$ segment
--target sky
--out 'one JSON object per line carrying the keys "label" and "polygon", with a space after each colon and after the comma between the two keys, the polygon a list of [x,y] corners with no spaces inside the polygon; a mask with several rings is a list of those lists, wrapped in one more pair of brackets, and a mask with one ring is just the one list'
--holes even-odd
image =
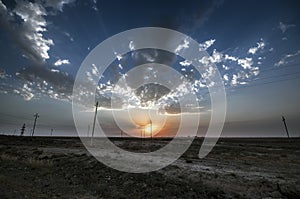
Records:
{"label": "sky", "polygon": [[[209,56],[203,56],[199,63],[206,65],[215,65],[220,73],[226,93],[227,112],[222,136],[227,137],[235,136],[246,137],[281,137],[286,135],[281,116],[285,116],[291,136],[300,136],[300,94],[299,90],[300,82],[300,1],[240,1],[236,0],[212,1],[190,0],[186,1],[168,0],[163,1],[107,0],[37,0],[33,1],[21,0],[0,0],[0,134],[20,134],[20,128],[26,123],[25,135],[30,135],[33,127],[34,114],[38,112],[36,135],[49,135],[52,128],[54,135],[77,136],[72,113],[73,85],[79,69],[84,60],[99,44],[112,36],[127,30],[144,27],[157,27],[166,28],[181,32],[198,42],[200,52],[206,51]],[[101,76],[96,59],[86,76],[87,80],[97,81],[96,100],[100,105],[97,119],[108,136],[118,136],[120,131],[112,112],[117,113],[118,119],[127,125],[133,136],[139,135],[141,123],[148,119],[143,119],[145,110],[149,110],[154,116],[152,120],[157,136],[173,136],[178,127],[180,114],[188,114],[192,119],[196,113],[202,115],[198,130],[198,136],[204,136],[210,119],[211,105],[208,89],[210,85],[204,80],[213,73],[209,69],[200,75],[189,60],[185,60],[177,54],[156,49],[148,49],[134,50],[134,41],[128,46],[132,51],[121,55],[114,51],[114,46],[107,51],[116,55],[115,60]],[[143,70],[148,70],[162,78],[172,81],[175,77],[164,71],[160,64],[171,67],[182,75],[181,83],[173,90],[157,84],[149,84],[134,89],[133,82],[139,78],[132,75],[129,81],[127,76],[132,69],[145,63]],[[196,95],[198,104],[193,113],[178,105],[178,96],[186,95],[191,93]],[[116,96],[118,108],[111,106],[112,95]],[[93,114],[94,109],[87,107],[81,114]],[[91,128],[92,121],[87,121],[86,131]],[[126,114],[129,110],[131,119]],[[186,47],[177,46],[181,49]]]}

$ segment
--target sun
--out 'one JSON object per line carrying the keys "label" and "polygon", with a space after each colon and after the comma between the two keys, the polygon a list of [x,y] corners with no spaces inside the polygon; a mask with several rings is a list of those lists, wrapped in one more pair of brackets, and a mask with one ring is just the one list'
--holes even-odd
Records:
{"label": "sun", "polygon": [[145,126],[145,131],[149,136],[152,132],[152,134],[157,130],[157,126],[149,124]]}

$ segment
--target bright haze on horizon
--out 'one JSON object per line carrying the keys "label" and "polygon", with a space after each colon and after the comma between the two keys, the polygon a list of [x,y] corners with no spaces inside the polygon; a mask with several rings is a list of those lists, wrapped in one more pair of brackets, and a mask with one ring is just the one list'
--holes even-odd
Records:
{"label": "bright haze on horizon", "polygon": [[[186,1],[161,1],[113,0],[109,1],[91,0],[84,1],[74,0],[17,1],[0,0],[0,134],[20,134],[20,128],[26,123],[25,135],[29,135],[33,125],[35,112],[41,116],[37,119],[36,135],[49,135],[53,128],[53,135],[77,135],[72,116],[72,91],[75,77],[81,64],[87,55],[100,43],[111,36],[130,29],[144,27],[161,27],[176,30],[189,36],[200,44],[199,49],[206,51],[211,57],[203,57],[202,62],[216,64],[223,81],[227,97],[227,114],[222,136],[232,136],[251,137],[255,136],[274,137],[287,136],[280,116],[285,116],[291,136],[300,136],[300,94],[299,90],[300,82],[300,5],[299,1],[201,1],[196,0]],[[178,126],[181,114],[188,114],[190,118],[195,114],[200,113],[199,137],[205,134],[210,117],[211,107],[209,94],[204,79],[212,72],[208,70],[205,74],[199,74],[189,62],[176,54],[156,49],[146,49],[134,51],[134,43],[128,45],[133,51],[122,55],[110,49],[117,56],[100,79],[96,63],[90,67],[90,71],[87,75],[91,81],[98,81],[97,98],[100,104],[98,115],[98,120],[108,136],[120,136],[120,130],[113,118],[112,110],[122,122],[127,125],[133,136],[139,136],[142,127],[146,132],[149,137],[149,113],[151,113],[152,131],[159,136],[173,136]],[[174,76],[169,76],[151,65],[153,63],[165,64],[173,68],[185,78],[175,91],[160,85],[149,84],[134,90],[130,86],[133,82],[119,83],[125,81],[128,71],[141,64],[150,64],[145,69],[144,76],[135,78],[148,78],[148,75],[161,75],[169,81],[173,80]],[[199,106],[194,107],[195,112],[186,112],[178,104],[178,96],[193,92],[197,97]],[[118,99],[125,99],[129,104],[117,102],[118,109],[111,108],[111,95],[117,95]],[[93,109],[82,110],[82,115],[95,111]],[[90,121],[90,129],[93,121]]]}

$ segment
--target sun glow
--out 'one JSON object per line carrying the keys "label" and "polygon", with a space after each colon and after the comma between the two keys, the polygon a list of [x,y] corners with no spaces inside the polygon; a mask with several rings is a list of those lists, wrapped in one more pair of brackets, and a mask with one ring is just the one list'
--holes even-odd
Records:
{"label": "sun glow", "polygon": [[156,131],[157,129],[157,126],[149,124],[146,126],[145,127],[145,131],[149,136],[152,132],[153,135]]}

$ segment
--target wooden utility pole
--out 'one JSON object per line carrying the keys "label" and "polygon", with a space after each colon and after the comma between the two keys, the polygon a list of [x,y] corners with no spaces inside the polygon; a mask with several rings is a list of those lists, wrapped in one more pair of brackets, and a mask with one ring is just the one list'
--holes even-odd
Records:
{"label": "wooden utility pole", "polygon": [[285,128],[288,138],[290,138],[290,137],[287,126],[285,117],[283,116],[282,115],[282,120],[284,124]]}
{"label": "wooden utility pole", "polygon": [[95,105],[96,109],[95,108],[95,113],[94,118],[92,130],[91,145],[93,145],[93,141],[94,133],[95,125],[97,114],[98,104],[99,106],[98,102],[98,100]]}
{"label": "wooden utility pole", "polygon": [[32,137],[34,135],[36,124],[37,119],[39,116],[37,112],[34,116],[35,117],[33,129],[32,133]]}
{"label": "wooden utility pole", "polygon": [[151,141],[153,137],[152,132],[152,120],[150,118],[150,129]]}
{"label": "wooden utility pole", "polygon": [[20,136],[23,136],[25,131],[26,125],[25,123],[24,123],[21,129],[21,133]]}

